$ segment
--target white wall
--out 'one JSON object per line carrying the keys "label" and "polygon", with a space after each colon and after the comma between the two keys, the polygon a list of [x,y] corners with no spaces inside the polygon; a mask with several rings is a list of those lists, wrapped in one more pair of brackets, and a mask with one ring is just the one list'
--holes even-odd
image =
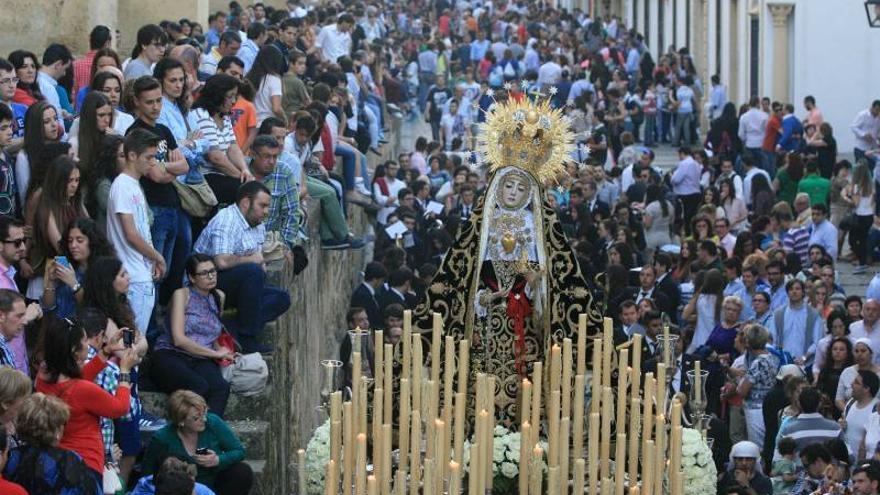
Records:
{"label": "white wall", "polygon": [[880,29],[869,28],[863,2],[859,0],[836,0],[832,1],[798,0],[794,12],[793,20],[794,34],[792,75],[793,85],[791,93],[799,115],[803,113],[802,102],[805,95],[812,94],[825,118],[833,127],[840,151],[852,152],[854,138],[849,128],[857,112],[868,107],[873,100],[880,99]]}

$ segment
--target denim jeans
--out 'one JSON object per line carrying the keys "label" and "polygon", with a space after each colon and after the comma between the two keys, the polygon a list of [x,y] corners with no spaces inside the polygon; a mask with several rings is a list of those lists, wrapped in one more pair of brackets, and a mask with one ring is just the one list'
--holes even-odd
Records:
{"label": "denim jeans", "polygon": [[355,178],[358,156],[358,152],[352,147],[343,143],[338,143],[335,147],[334,154],[342,158],[344,182],[346,191],[353,190],[355,186]]}
{"label": "denim jeans", "polygon": [[675,142],[675,146],[689,146],[693,139],[691,132],[691,123],[693,119],[693,113],[678,113],[675,125],[674,134],[673,138]]}
{"label": "denim jeans", "polygon": [[193,242],[191,224],[189,216],[180,208],[158,207],[151,207],[154,219],[151,232],[155,249],[161,253],[166,264],[166,273],[161,285],[161,293],[159,299],[161,303],[167,302],[174,290],[180,287],[183,276],[185,262],[192,249]]}
{"label": "denim jeans", "polygon": [[148,329],[156,298],[156,287],[154,282],[131,282],[127,294],[128,301],[134,315],[137,329],[141,331]]}
{"label": "denim jeans", "polygon": [[245,263],[219,272],[218,287],[226,294],[226,306],[237,308],[237,313],[234,319],[226,318],[224,322],[229,330],[237,337],[255,337],[261,333],[265,324],[276,319],[290,307],[291,302],[289,294],[284,290],[269,285],[262,267],[254,263]]}

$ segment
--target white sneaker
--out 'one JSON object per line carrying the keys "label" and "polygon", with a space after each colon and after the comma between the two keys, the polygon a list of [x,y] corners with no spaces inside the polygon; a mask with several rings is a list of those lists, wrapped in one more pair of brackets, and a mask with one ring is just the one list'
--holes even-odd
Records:
{"label": "white sneaker", "polygon": [[364,183],[363,177],[355,177],[355,190],[366,196],[371,197],[372,195],[371,190],[367,189]]}

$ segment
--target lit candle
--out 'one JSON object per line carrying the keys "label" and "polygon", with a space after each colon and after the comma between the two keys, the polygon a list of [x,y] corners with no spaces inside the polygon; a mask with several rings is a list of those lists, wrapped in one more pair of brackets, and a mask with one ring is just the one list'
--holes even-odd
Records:
{"label": "lit candle", "polygon": [[632,359],[631,367],[633,368],[633,372],[631,376],[631,384],[632,398],[638,398],[641,391],[641,381],[642,341],[642,334],[633,334]]}
{"label": "lit candle", "polygon": [[383,375],[384,371],[384,335],[382,330],[376,330],[374,333],[374,370],[373,374],[374,382],[374,388],[382,388],[384,383]]}
{"label": "lit candle", "polygon": [[657,381],[654,389],[657,406],[657,413],[666,412],[667,386],[666,379],[667,369],[666,365],[662,363],[657,363]]}
{"label": "lit candle", "polygon": [[[454,372],[455,346],[453,337],[447,336],[445,340],[445,359],[446,365],[443,371],[443,398],[444,402],[443,411],[443,418],[450,430],[452,426],[453,405],[454,397],[453,382]],[[447,467],[447,462],[438,460],[441,464],[440,467],[444,469]]]}
{"label": "lit candle", "polygon": [[305,468],[306,462],[304,449],[299,449],[297,451],[297,455],[298,487],[301,493],[306,493],[307,480]]}
{"label": "lit candle", "polygon": [[520,423],[528,422],[531,414],[531,405],[532,383],[527,379],[523,379],[521,383],[522,394],[521,407],[519,411]]}
{"label": "lit candle", "polygon": [[[358,402],[360,395],[360,378],[362,374],[361,352],[352,352],[352,368],[351,372],[352,388],[352,393],[351,397],[353,418],[358,418],[358,408],[359,404]],[[356,426],[359,423],[355,422]]]}
{"label": "lit candle", "polygon": [[600,431],[600,412],[590,412],[588,448],[588,458],[591,462],[588,466],[589,474],[589,494],[593,495],[597,494],[600,453],[599,447],[601,434]]}
{"label": "lit candle", "polygon": [[422,489],[422,495],[435,495],[435,487],[437,474],[434,468],[435,464],[434,459],[426,458],[424,465],[424,481]]}
{"label": "lit candle", "polygon": [[585,375],[586,371],[586,364],[585,360],[586,356],[587,314],[580,313],[578,320],[577,354],[576,362],[577,364],[576,371],[576,375]]}
{"label": "lit candle", "polygon": [[531,435],[531,427],[529,421],[525,420],[520,427],[521,438],[520,447],[519,474],[519,478],[518,482],[520,495],[528,495],[529,481],[529,470],[530,460],[529,456],[530,450],[528,439]]}
{"label": "lit candle", "polygon": [[616,414],[616,427],[619,432],[625,430],[625,424],[626,408],[628,396],[627,392],[629,369],[627,365],[628,361],[628,349],[622,349],[619,354],[618,388]]}
{"label": "lit candle", "polygon": [[549,467],[548,472],[548,495],[559,495],[560,491],[559,490],[559,469],[558,465],[553,467]]}
{"label": "lit candle", "polygon": [[702,403],[702,399],[701,395],[702,391],[701,386],[702,386],[701,367],[701,361],[697,360],[694,364],[694,369],[695,381],[694,385],[695,403]]}
{"label": "lit candle", "polygon": [[[534,473],[542,473],[542,466],[543,450],[541,447],[535,446],[532,452],[532,465],[530,471]],[[542,495],[542,476],[538,475],[529,477],[530,483],[530,495]]]}
{"label": "lit candle", "polygon": [[422,385],[422,370],[423,366],[422,343],[422,339],[420,334],[413,334],[412,378],[412,411],[418,410],[422,413],[421,391]]}
{"label": "lit candle", "polygon": [[455,460],[460,466],[463,461],[463,449],[465,433],[466,414],[467,406],[465,393],[458,393],[455,395],[454,436],[454,452]]}
{"label": "lit candle", "polygon": [[368,401],[368,385],[364,376],[360,376],[358,379],[360,380],[359,393],[358,401],[359,403],[357,408],[358,412],[356,419],[358,423],[358,434],[362,433],[366,435],[367,431]]}
{"label": "lit candle", "polygon": [[642,449],[646,449],[646,442],[652,438],[653,438],[653,427],[652,422],[654,411],[653,413],[654,398],[654,387],[656,382],[653,377],[653,372],[647,373],[645,378],[644,409],[641,434],[642,432]]}
{"label": "lit candle", "polygon": [[338,487],[337,476],[337,465],[336,461],[331,459],[328,463],[326,471],[325,480],[325,495],[336,495]]}
{"label": "lit candle", "polygon": [[599,413],[600,411],[602,384],[603,344],[603,340],[597,338],[593,340],[593,365],[591,381],[591,413]]}
{"label": "lit candle", "polygon": [[558,465],[559,418],[560,393],[557,389],[550,392],[549,411],[547,420],[548,424],[548,467],[554,467]]}
{"label": "lit candle", "polygon": [[431,357],[431,380],[437,383],[440,383],[440,368],[442,327],[441,314],[434,312],[433,315],[432,340]]}
{"label": "lit candle", "polygon": [[558,344],[554,344],[551,349],[550,362],[550,392],[557,390],[559,390],[559,386],[561,377],[561,368],[562,364],[561,353],[561,349]]}
{"label": "lit candle", "polygon": [[564,416],[560,421],[558,438],[559,436],[559,487],[560,493],[568,494],[568,481],[570,454],[570,419]]}
{"label": "lit candle", "polygon": [[454,461],[450,461],[448,465],[448,469],[450,474],[448,490],[448,495],[458,495],[460,492],[461,477],[460,468],[460,464]]}
{"label": "lit candle", "polygon": [[378,486],[377,480],[375,476],[371,475],[367,477],[367,489],[368,495],[379,495]]}
{"label": "lit candle", "polygon": [[434,421],[435,445],[435,453],[434,457],[436,461],[436,465],[438,472],[435,482],[435,493],[442,493],[442,485],[445,478],[444,474],[449,460],[447,437],[447,425],[443,420],[437,419]]}

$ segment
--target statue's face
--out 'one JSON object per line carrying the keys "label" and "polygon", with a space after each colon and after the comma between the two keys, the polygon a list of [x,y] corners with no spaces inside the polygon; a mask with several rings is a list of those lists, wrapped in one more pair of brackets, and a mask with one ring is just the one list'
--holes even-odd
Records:
{"label": "statue's face", "polygon": [[505,207],[513,209],[521,207],[526,201],[528,194],[529,185],[523,178],[513,174],[508,174],[503,180],[500,190],[499,199],[502,205]]}

